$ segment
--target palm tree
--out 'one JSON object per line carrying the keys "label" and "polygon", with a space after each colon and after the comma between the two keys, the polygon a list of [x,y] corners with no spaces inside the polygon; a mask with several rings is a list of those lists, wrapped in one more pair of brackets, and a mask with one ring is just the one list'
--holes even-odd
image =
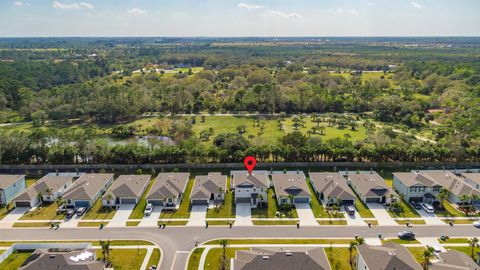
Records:
{"label": "palm tree", "polygon": [[222,247],[222,256],[221,261],[220,270],[226,270],[227,268],[227,264],[226,249],[228,245],[228,240],[224,239],[223,239],[219,242]]}
{"label": "palm tree", "polygon": [[471,255],[472,259],[475,259],[475,253],[474,255],[475,247],[477,247],[478,246],[479,240],[477,237],[475,237],[469,240],[468,241],[469,244],[471,248]]}
{"label": "palm tree", "polygon": [[110,240],[105,241],[101,240],[100,243],[102,250],[102,254],[105,261],[109,261],[110,251]]}
{"label": "palm tree", "polygon": [[353,267],[353,251],[356,247],[357,246],[357,242],[353,241],[350,241],[349,248],[348,247],[349,253],[349,262],[352,269]]}
{"label": "palm tree", "polygon": [[423,264],[423,268],[424,270],[428,270],[428,267],[430,263],[430,260],[433,256],[434,252],[434,248],[428,245],[423,254],[423,260],[424,258]]}
{"label": "palm tree", "polygon": [[451,193],[446,189],[442,188],[438,195],[437,196],[438,201],[439,199],[440,205],[440,209],[444,209],[444,204],[443,206],[445,199],[447,199],[449,197],[449,193]]}
{"label": "palm tree", "polygon": [[263,205],[263,197],[264,199],[263,194],[258,194],[257,197],[259,201],[260,205],[260,209]]}

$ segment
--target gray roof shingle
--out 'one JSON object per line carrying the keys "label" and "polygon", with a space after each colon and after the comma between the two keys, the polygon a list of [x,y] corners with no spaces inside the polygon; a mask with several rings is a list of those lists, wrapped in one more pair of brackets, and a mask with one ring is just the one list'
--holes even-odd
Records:
{"label": "gray roof shingle", "polygon": [[393,242],[389,242],[380,246],[372,246],[365,244],[358,246],[357,249],[369,269],[395,270],[399,269],[406,270],[422,270],[422,268],[408,250],[407,248],[399,244]]}
{"label": "gray roof shingle", "polygon": [[0,190],[2,190],[6,189],[12,185],[17,182],[22,178],[26,176],[24,175],[0,175]]}
{"label": "gray roof shingle", "polygon": [[160,173],[156,178],[154,183],[146,197],[148,201],[149,200],[164,200],[170,198],[178,198],[181,193],[184,193],[189,179],[190,173]]}
{"label": "gray roof shingle", "polygon": [[35,198],[38,194],[42,194],[46,192],[50,189],[52,193],[56,192],[66,185],[69,185],[73,180],[73,176],[45,176],[40,179],[34,183],[22,193],[13,200],[18,201],[29,201]]}
{"label": "gray roof shingle", "polygon": [[245,171],[246,172],[236,172],[232,174],[233,178],[232,179],[234,188],[235,187],[239,185],[249,184],[260,188],[268,188],[270,184],[270,182],[268,178],[268,174],[265,172],[262,173],[260,172],[249,174]]}
{"label": "gray roof shingle", "polygon": [[287,196],[291,195],[296,196],[310,196],[311,194],[303,174],[287,173],[285,174],[273,174],[272,177],[276,195],[279,196]]}
{"label": "gray roof shingle", "polygon": [[84,174],[79,178],[64,192],[63,199],[68,200],[89,200],[93,199],[98,192],[106,185],[106,183],[112,179],[114,175],[112,174]]}
{"label": "gray roof shingle", "polygon": [[348,174],[347,177],[358,190],[365,196],[386,196],[393,192],[391,188],[387,186],[383,178],[375,172],[369,172],[371,173]]}
{"label": "gray roof shingle", "polygon": [[143,192],[151,177],[151,175],[120,175],[116,180],[110,187],[102,198],[106,198],[109,194],[113,196],[113,198],[140,198]]}
{"label": "gray roof shingle", "polygon": [[227,176],[221,174],[221,173],[210,173],[207,175],[196,175],[194,185],[191,192],[190,199],[209,199],[212,193],[219,193],[220,189],[224,192],[226,191]]}
{"label": "gray roof shingle", "polygon": [[354,193],[348,185],[344,177],[338,172],[334,173],[326,172],[310,172],[309,175],[312,182],[318,192],[323,194],[328,197],[332,197],[337,198],[343,200],[355,200],[356,197]]}

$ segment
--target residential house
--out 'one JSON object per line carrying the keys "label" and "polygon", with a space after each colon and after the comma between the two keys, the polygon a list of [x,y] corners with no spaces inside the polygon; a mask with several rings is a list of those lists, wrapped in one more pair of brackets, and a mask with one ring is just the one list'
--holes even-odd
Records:
{"label": "residential house", "polygon": [[371,171],[372,172],[367,172],[350,174],[346,174],[347,180],[349,184],[359,197],[362,202],[366,203],[380,203],[389,204],[395,200],[395,194],[391,188],[387,186],[383,178],[375,172]]}
{"label": "residential house", "polygon": [[103,206],[115,206],[125,204],[136,205],[139,201],[146,189],[150,181],[151,175],[120,175],[116,180],[109,188],[103,196],[102,201]]}
{"label": "residential house", "polygon": [[480,270],[480,266],[469,256],[465,253],[453,250],[449,250],[446,252],[442,252],[438,254],[438,261],[433,263],[430,268],[432,270],[448,270],[452,269],[465,270]]}
{"label": "residential house", "polygon": [[448,200],[452,203],[456,204],[460,204],[464,203],[462,200],[462,196],[476,197],[475,199],[467,201],[469,202],[467,203],[480,204],[480,190],[476,188],[468,183],[461,177],[456,175],[449,171],[437,170],[439,171],[422,171],[421,174],[432,179],[438,183],[444,188],[448,190],[449,192]]}
{"label": "residential house", "polygon": [[327,257],[323,248],[319,247],[290,247],[286,248],[253,248],[250,250],[237,250],[235,253],[235,257],[231,261],[230,270],[289,270],[293,269],[312,270],[328,270],[332,269],[330,265]]}
{"label": "residential house", "polygon": [[412,201],[416,202],[420,202],[432,204],[433,202],[437,200],[437,196],[440,192],[442,190],[442,186],[433,179],[427,176],[420,173],[414,172],[398,172],[393,174],[393,186],[398,193],[403,195],[404,200],[408,202]]}
{"label": "residential house", "polygon": [[112,174],[98,173],[100,174],[92,173],[90,174],[84,174],[77,179],[64,193],[63,198],[67,204],[76,207],[91,207],[102,195],[108,188],[112,184],[114,175]]}
{"label": "residential house", "polygon": [[18,269],[21,270],[44,270],[48,269],[63,270],[105,270],[104,264],[100,261],[96,260],[96,250],[92,249],[80,249],[76,250],[68,249],[36,249]]}
{"label": "residential house", "polygon": [[72,184],[73,180],[73,176],[64,176],[48,175],[43,177],[34,183],[22,193],[14,199],[15,207],[34,207],[38,205],[42,202],[53,202],[58,198],[62,196],[63,192]]}
{"label": "residential house", "polygon": [[283,174],[272,174],[272,178],[277,202],[280,205],[286,204],[301,203],[310,203],[310,191],[303,173],[298,173],[288,172]]}
{"label": "residential house", "polygon": [[345,178],[341,174],[337,172],[333,173],[329,172],[310,172],[309,174],[311,183],[314,190],[318,198],[327,206],[338,203],[342,205],[354,205],[356,197],[354,193],[348,185]]}
{"label": "residential house", "polygon": [[217,172],[213,173],[211,172],[206,175],[200,175],[196,176],[190,197],[191,203],[193,205],[208,205],[210,201],[217,203],[223,203],[225,196],[225,192],[227,188],[227,177]]}
{"label": "residential house", "polygon": [[461,175],[467,183],[480,190],[480,173],[462,173]]}
{"label": "residential house", "polygon": [[26,183],[24,175],[0,175],[0,205],[7,205],[17,196],[26,189]]}
{"label": "residential house", "polygon": [[366,244],[364,244],[357,246],[357,254],[356,269],[361,270],[375,270],[379,269],[386,270],[422,270],[422,268],[412,255],[407,248],[399,244],[393,242],[389,242],[380,246],[373,246]]}
{"label": "residential house", "polygon": [[233,186],[235,193],[235,203],[250,203],[251,207],[256,208],[259,203],[267,203],[268,197],[268,189],[270,185],[269,177],[267,172],[253,172],[250,175],[246,170],[241,172],[233,172],[231,175],[231,185]]}
{"label": "residential house", "polygon": [[162,206],[168,209],[173,209],[177,208],[180,204],[184,196],[185,191],[189,180],[190,174],[188,173],[161,173],[156,177],[155,181],[146,197],[148,203],[150,203],[156,206]]}

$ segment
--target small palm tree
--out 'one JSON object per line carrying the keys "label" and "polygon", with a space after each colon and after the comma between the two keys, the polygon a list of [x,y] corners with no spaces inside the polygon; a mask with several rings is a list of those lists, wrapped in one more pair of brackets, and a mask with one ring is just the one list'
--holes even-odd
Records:
{"label": "small palm tree", "polygon": [[476,237],[473,238],[468,241],[468,242],[471,248],[471,255],[472,259],[475,259],[474,253],[475,249],[476,246],[477,248],[479,241],[480,240]]}
{"label": "small palm tree", "polygon": [[222,256],[221,261],[220,270],[226,270],[227,268],[227,264],[226,249],[228,245],[228,240],[224,239],[223,239],[219,242],[222,247]]}
{"label": "small palm tree", "polygon": [[449,193],[450,193],[447,189],[443,189],[443,187],[437,196],[438,201],[439,199],[440,205],[440,209],[444,209],[444,201],[449,197]]}
{"label": "small palm tree", "polygon": [[423,268],[424,270],[428,270],[428,267],[430,263],[430,260],[433,256],[434,252],[434,248],[428,245],[423,254]]}
{"label": "small palm tree", "polygon": [[349,245],[349,249],[348,247],[349,253],[349,262],[352,269],[353,269],[353,251],[356,247],[357,246],[357,242],[353,241],[351,241]]}

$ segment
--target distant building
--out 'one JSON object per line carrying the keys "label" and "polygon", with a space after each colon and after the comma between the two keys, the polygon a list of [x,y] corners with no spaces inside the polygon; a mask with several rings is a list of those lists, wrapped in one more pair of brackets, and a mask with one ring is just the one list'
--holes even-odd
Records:
{"label": "distant building", "polygon": [[17,196],[26,189],[26,183],[24,175],[0,175],[0,205],[7,205]]}

